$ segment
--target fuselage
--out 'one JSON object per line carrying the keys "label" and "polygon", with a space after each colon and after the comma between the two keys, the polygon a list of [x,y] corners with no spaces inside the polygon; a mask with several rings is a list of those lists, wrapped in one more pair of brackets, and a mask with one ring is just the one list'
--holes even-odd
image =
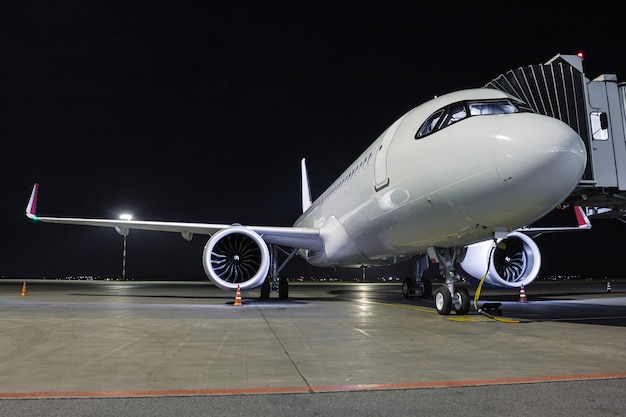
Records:
{"label": "fuselage", "polygon": [[392,264],[425,251],[429,246],[442,247],[464,246],[493,237],[495,231],[511,231],[535,221],[551,211],[570,194],[583,174],[587,154],[582,140],[570,127],[558,120],[527,111],[517,99],[501,91],[488,89],[471,89],[440,96],[409,111],[382,133],[355,161],[300,217],[293,225],[318,228],[325,248],[318,252],[301,251],[300,255],[312,264],[320,266],[352,266]]}

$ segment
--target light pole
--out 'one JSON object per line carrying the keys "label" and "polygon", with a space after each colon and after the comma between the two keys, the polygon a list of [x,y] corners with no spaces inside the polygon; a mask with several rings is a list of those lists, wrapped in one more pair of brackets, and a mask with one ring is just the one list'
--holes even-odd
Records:
{"label": "light pole", "polygon": [[[123,228],[123,246],[122,269],[122,276],[121,280],[125,282],[126,274],[126,248],[127,242],[126,244],[127,236],[129,231],[128,228]],[[132,215],[130,214],[124,213],[118,217],[122,220],[128,221],[132,220]]]}

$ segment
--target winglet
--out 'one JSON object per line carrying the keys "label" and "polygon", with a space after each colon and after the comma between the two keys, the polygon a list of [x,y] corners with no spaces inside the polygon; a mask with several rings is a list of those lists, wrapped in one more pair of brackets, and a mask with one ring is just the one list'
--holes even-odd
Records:
{"label": "winglet", "polygon": [[301,163],[301,169],[302,191],[302,211],[305,212],[312,204],[311,200],[311,196],[306,165],[305,158],[302,158]]}
{"label": "winglet", "polygon": [[38,183],[35,183],[26,209],[26,216],[31,219],[36,220],[37,220],[36,209],[37,200],[38,188]]}
{"label": "winglet", "polygon": [[578,206],[575,206],[574,209],[576,216],[579,230],[580,229],[591,229],[591,223],[582,207]]}

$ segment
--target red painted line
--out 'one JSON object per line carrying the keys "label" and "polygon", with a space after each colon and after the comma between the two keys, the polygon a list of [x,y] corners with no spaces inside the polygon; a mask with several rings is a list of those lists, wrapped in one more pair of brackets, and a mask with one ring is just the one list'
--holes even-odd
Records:
{"label": "red painted line", "polygon": [[626,372],[614,373],[566,375],[512,378],[422,382],[390,384],[362,384],[327,386],[299,387],[251,388],[231,389],[202,389],[180,390],[108,391],[77,391],[55,392],[51,391],[37,392],[24,392],[0,393],[0,398],[26,399],[41,398],[87,398],[144,397],[190,396],[245,395],[273,394],[308,393],[337,392],[410,389],[482,386],[493,385],[506,385],[530,383],[558,382],[603,379],[617,379],[626,378]]}
{"label": "red painted line", "polygon": [[626,372],[621,373],[587,374],[573,375],[547,376],[512,378],[491,379],[477,380],[445,381],[422,382],[391,384],[371,384],[355,385],[333,386],[326,386],[312,387],[313,392],[361,391],[370,390],[416,389],[421,388],[467,387],[473,386],[494,385],[506,385],[528,383],[555,382],[584,380],[605,379],[613,379],[626,378]]}

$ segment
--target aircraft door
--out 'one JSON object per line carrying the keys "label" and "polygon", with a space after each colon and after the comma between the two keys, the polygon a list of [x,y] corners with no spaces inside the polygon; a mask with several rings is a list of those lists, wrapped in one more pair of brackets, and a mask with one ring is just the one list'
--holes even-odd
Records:
{"label": "aircraft door", "polygon": [[404,118],[404,115],[395,122],[383,133],[382,138],[379,144],[374,163],[374,185],[375,191],[379,191],[389,185],[389,179],[387,171],[387,153],[391,142],[400,124]]}

